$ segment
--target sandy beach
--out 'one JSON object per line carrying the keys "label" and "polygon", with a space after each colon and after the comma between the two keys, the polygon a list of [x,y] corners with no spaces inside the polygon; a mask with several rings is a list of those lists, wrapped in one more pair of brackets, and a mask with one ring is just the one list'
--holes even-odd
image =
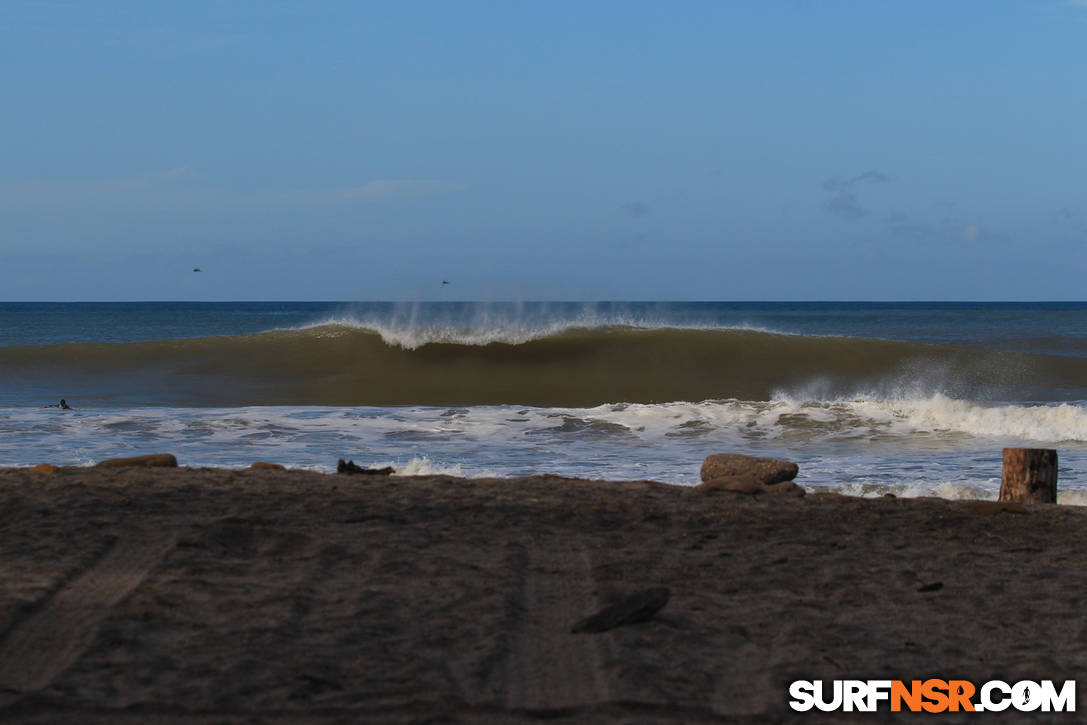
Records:
{"label": "sandy beach", "polygon": [[[15,723],[252,723],[413,722],[516,723],[546,719],[568,723],[875,722],[929,720],[925,715],[795,713],[787,706],[792,680],[955,678],[972,680],[1083,679],[1087,670],[1087,509],[922,499],[863,499],[827,494],[778,499],[641,482],[598,482],[543,476],[513,479],[326,475],[301,471],[71,467],[44,473],[15,468],[0,472],[0,721]],[[648,620],[597,633],[571,633],[576,622],[628,594],[661,586],[671,593],[666,606]],[[943,714],[942,722],[1074,722],[1074,715]]]}

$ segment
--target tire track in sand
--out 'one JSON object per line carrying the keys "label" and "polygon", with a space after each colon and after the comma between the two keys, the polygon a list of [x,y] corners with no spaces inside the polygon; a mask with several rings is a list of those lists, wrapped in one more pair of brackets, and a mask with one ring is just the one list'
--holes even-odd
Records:
{"label": "tire track in sand", "polygon": [[559,713],[605,702],[609,699],[609,687],[602,670],[606,635],[571,634],[572,625],[595,609],[598,603],[594,588],[590,552],[582,545],[567,547],[557,544],[553,546],[529,546],[521,594],[521,609],[504,663],[495,674],[504,682],[506,708],[515,711],[527,711],[537,714]]}
{"label": "tire track in sand", "polygon": [[61,673],[73,664],[91,644],[100,626],[115,605],[140,584],[155,565],[174,547],[174,535],[160,531],[121,537],[86,569],[61,586],[43,605],[9,630],[0,645],[0,708],[23,695],[44,689]]}

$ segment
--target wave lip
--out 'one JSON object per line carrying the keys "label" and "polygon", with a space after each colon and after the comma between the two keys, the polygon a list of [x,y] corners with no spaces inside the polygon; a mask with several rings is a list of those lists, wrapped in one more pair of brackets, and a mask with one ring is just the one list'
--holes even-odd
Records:
{"label": "wave lip", "polygon": [[306,331],[321,337],[338,337],[357,332],[378,334],[386,345],[414,350],[429,344],[453,344],[471,346],[483,346],[497,343],[516,345],[558,336],[570,332],[635,330],[743,331],[792,336],[796,334],[753,325],[685,325],[612,315],[605,317],[589,314],[566,319],[536,322],[519,320],[512,323],[502,320],[475,321],[469,326],[450,324],[400,324],[383,320],[359,318],[351,316],[335,316],[298,326],[273,330],[268,332]]}

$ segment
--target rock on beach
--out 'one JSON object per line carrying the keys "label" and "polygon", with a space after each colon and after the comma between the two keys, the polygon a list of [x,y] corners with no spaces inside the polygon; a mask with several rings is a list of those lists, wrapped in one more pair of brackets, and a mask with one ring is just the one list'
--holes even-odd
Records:
{"label": "rock on beach", "polygon": [[797,497],[805,495],[804,489],[791,481],[798,474],[798,465],[793,462],[775,459],[754,457],[738,454],[715,454],[706,458],[701,469],[702,483],[694,488],[705,494],[723,492],[753,495],[770,494],[776,496]]}
{"label": "rock on beach", "polygon": [[798,472],[798,465],[793,462],[778,459],[755,457],[738,454],[715,454],[707,457],[703,463],[701,470],[701,478],[704,482],[724,477],[747,476],[754,478],[765,484],[773,484],[794,479]]}
{"label": "rock on beach", "polygon": [[153,454],[140,456],[123,458],[108,459],[100,462],[95,467],[102,468],[141,467],[163,467],[176,468],[178,464],[176,457],[171,454]]}

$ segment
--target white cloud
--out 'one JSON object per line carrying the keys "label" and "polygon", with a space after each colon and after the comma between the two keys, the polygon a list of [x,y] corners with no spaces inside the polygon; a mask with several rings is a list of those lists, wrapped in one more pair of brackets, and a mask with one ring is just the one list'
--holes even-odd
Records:
{"label": "white cloud", "polygon": [[169,170],[166,175],[171,178],[178,179],[195,179],[201,175],[188,167],[179,167]]}
{"label": "white cloud", "polygon": [[197,187],[201,185],[201,175],[188,167],[178,167],[165,171],[160,171],[123,178],[28,180],[0,184],[0,208],[69,207],[85,207],[97,209],[124,206],[130,207],[171,205],[176,206],[192,199]]}
{"label": "white cloud", "polygon": [[462,187],[454,183],[434,180],[394,179],[373,180],[353,189],[331,188],[268,187],[243,190],[215,183],[190,167],[181,166],[167,170],[126,178],[104,179],[0,182],[0,209],[64,208],[106,210],[257,207],[262,206],[285,206],[308,207],[363,202],[376,204],[405,199],[418,198],[457,190]]}
{"label": "white cloud", "polygon": [[854,220],[867,216],[868,212],[860,203],[856,190],[863,184],[880,184],[888,182],[891,178],[882,172],[875,169],[871,169],[849,178],[833,177],[823,182],[823,190],[835,194],[823,204],[823,208],[830,212],[849,219]]}
{"label": "white cloud", "polygon": [[370,181],[363,185],[347,191],[345,195],[349,198],[376,202],[399,199],[420,197],[451,190],[455,186],[446,182],[431,180],[401,179],[381,179]]}
{"label": "white cloud", "polygon": [[96,206],[113,199],[133,196],[145,193],[150,184],[146,177],[125,179],[31,181],[13,182],[0,186],[0,206],[8,208],[19,208],[56,205],[83,204]]}

